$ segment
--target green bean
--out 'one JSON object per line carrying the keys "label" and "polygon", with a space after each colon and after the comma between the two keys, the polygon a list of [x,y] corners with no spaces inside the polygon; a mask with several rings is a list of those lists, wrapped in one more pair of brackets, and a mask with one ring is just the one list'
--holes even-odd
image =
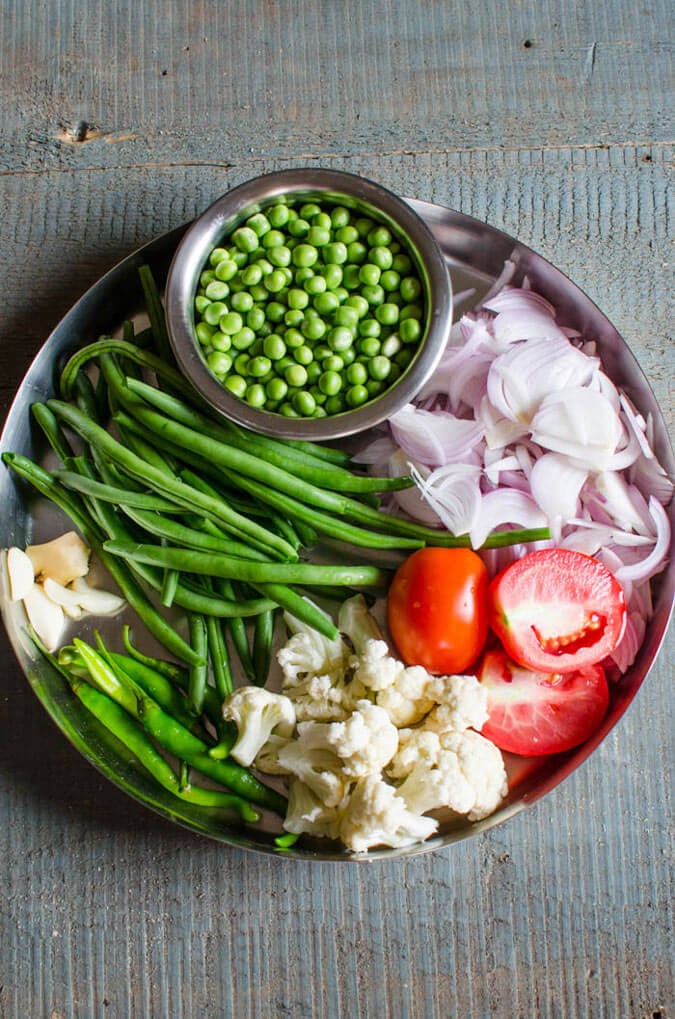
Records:
{"label": "green bean", "polygon": [[88,375],[81,372],[75,377],[74,388],[75,398],[79,408],[93,420],[98,422],[102,420],[101,407],[98,401],[96,391]]}
{"label": "green bean", "polygon": [[58,400],[49,400],[47,405],[57,417],[65,422],[84,439],[112,460],[133,477],[176,502],[180,506],[193,510],[197,507],[208,516],[215,518],[219,524],[236,535],[243,535],[254,544],[267,550],[273,555],[293,559],[296,552],[283,539],[231,509],[224,503],[219,503],[182,482],[172,475],[150,465],[116,441],[108,432],[85,417],[78,409]]}
{"label": "green bean", "polygon": [[[246,629],[243,619],[233,617],[225,620],[224,625],[231,638],[245,676],[252,681],[255,675],[253,664],[250,653]],[[238,600],[232,582],[226,579],[216,579],[215,585],[222,597]]]}
{"label": "green bean", "polygon": [[142,620],[152,635],[176,657],[189,663],[194,660],[194,653],[190,647],[156,610],[128,567],[116,557],[106,552],[103,546],[103,534],[99,526],[88,515],[81,505],[47,472],[27,458],[15,453],[6,452],[2,454],[2,461],[66,513],[81,532],[87,543],[98,556],[119,587],[125,599]]}
{"label": "green bean", "polygon": [[66,400],[73,397],[75,379],[81,368],[89,361],[97,358],[106,353],[118,354],[131,360],[140,365],[153,371],[178,391],[184,390],[186,385],[184,377],[166,361],[146,350],[140,348],[134,344],[110,337],[104,337],[75,352],[65,365],[60,378],[60,392]]}
{"label": "green bean", "polygon": [[316,458],[300,458],[297,454],[289,456],[283,443],[233,426],[217,423],[211,418],[189,407],[182,401],[141,381],[129,378],[126,382],[128,389],[174,421],[192,429],[217,441],[257,456],[263,461],[272,459],[278,468],[305,480],[314,485],[336,491],[359,493],[369,493],[398,490],[415,484],[411,477],[380,478],[358,475],[334,465],[321,465],[321,461]]}
{"label": "green bean", "polygon": [[134,491],[106,484],[68,470],[56,470],[53,476],[68,489],[117,505],[123,505],[135,508],[172,513],[178,513],[176,503],[153,494]]}
{"label": "green bean", "polygon": [[160,600],[162,605],[166,608],[170,608],[174,603],[175,597],[180,579],[180,575],[179,571],[173,570],[165,570],[164,572],[162,584],[160,592]]}
{"label": "green bean", "polygon": [[188,696],[193,713],[198,716],[202,713],[204,702],[207,677],[208,647],[206,623],[204,618],[201,614],[191,613],[188,620],[189,625],[190,643],[195,653],[199,657],[200,661],[190,667],[188,681]]}
{"label": "green bean", "polygon": [[212,665],[215,687],[218,695],[223,702],[231,694],[234,686],[226,643],[221,623],[215,616],[205,616],[210,661]]}
{"label": "green bean", "polygon": [[172,540],[176,544],[191,548],[225,553],[256,561],[267,561],[267,557],[260,551],[226,536],[218,531],[215,535],[199,529],[190,527],[175,520],[157,514],[137,511],[125,503],[120,507],[131,520],[149,533]]}
{"label": "green bean", "polygon": [[255,681],[257,686],[265,686],[268,676],[272,653],[272,646],[275,618],[275,613],[270,610],[256,617],[254,625],[252,656],[255,672]]}
{"label": "green bean", "polygon": [[138,271],[145,298],[145,302],[155,345],[158,354],[167,365],[171,365],[175,363],[168,335],[165,316],[158,289],[150,268],[147,264],[140,266]]}
{"label": "green bean", "polygon": [[176,467],[176,463],[174,458],[170,458],[165,455],[143,437],[118,425],[121,439],[128,448],[137,455],[153,466],[161,470],[175,473]]}
{"label": "green bean", "polygon": [[45,404],[37,402],[31,405],[31,413],[42,430],[50,445],[63,464],[67,463],[76,456],[75,452],[63,432],[56,417]]}
{"label": "green bean", "polygon": [[250,583],[269,583],[321,585],[345,584],[351,586],[384,586],[389,578],[387,571],[371,565],[319,565],[307,563],[255,563],[228,556],[170,547],[114,541],[106,541],[104,547],[106,551],[115,555],[153,565],[178,569],[197,574],[238,580]]}

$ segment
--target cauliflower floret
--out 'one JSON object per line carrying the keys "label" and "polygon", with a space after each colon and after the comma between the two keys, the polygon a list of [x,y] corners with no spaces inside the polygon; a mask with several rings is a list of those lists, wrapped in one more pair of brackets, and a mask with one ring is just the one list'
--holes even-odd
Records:
{"label": "cauliflower floret", "polygon": [[289,613],[284,613],[284,619],[292,635],[286,643],[277,653],[277,658],[282,670],[284,687],[289,687],[310,676],[325,675],[339,682],[346,671],[349,657],[349,650],[341,635],[332,640],[298,620]]}
{"label": "cauliflower floret", "polygon": [[339,760],[343,774],[351,778],[357,778],[370,774],[379,773],[395,754],[398,746],[398,731],[383,709],[366,700],[356,702],[354,712],[344,721],[331,723],[311,722],[298,723],[298,746],[306,752],[325,747],[336,755]]}
{"label": "cauliflower floret", "polygon": [[390,656],[388,644],[383,640],[369,638],[365,641],[359,653],[352,656],[350,664],[354,670],[353,679],[368,690],[378,692],[386,689],[395,683],[404,669],[403,663]]}
{"label": "cauliflower floret", "polygon": [[289,784],[288,804],[284,827],[286,831],[296,834],[305,834],[338,840],[344,805],[344,801],[330,807],[320,800],[310,788],[297,778],[292,778]]}
{"label": "cauliflower floret", "polygon": [[[277,760],[279,765],[306,785],[318,799],[323,807],[336,807],[345,796],[350,783],[342,769],[341,762],[337,755],[328,746],[307,746],[301,738],[290,741],[278,751]],[[300,723],[304,725],[323,725],[323,723]]]}
{"label": "cauliflower floret", "polygon": [[284,687],[285,694],[291,699],[295,707],[297,722],[310,720],[326,722],[344,720],[354,710],[355,700],[363,696],[363,688],[359,685],[336,680],[327,675],[321,676],[310,676],[300,682]]}
{"label": "cauliflower floret", "polygon": [[434,677],[428,688],[428,695],[435,701],[437,706],[433,708],[424,723],[425,728],[441,733],[449,731],[462,731],[469,728],[480,730],[488,719],[487,702],[487,691],[474,676],[454,675]]}
{"label": "cauliflower floret", "polygon": [[339,832],[339,836],[345,845],[354,852],[362,852],[379,845],[397,848],[408,846],[426,839],[437,830],[437,823],[433,818],[425,817],[409,809],[406,803],[393,787],[382,780],[379,775],[369,775],[360,779],[356,785],[342,816]]}
{"label": "cauliflower floret", "polygon": [[239,763],[247,767],[251,764],[272,733],[288,738],[292,735],[295,724],[295,710],[289,698],[260,687],[244,686],[234,691],[223,705],[223,719],[235,721],[238,729],[238,738],[231,751],[231,756]]}
{"label": "cauliflower floret", "polygon": [[254,760],[254,767],[258,770],[266,774],[277,775],[286,775],[290,774],[287,768],[280,764],[279,759],[279,755],[282,749],[290,742],[290,738],[272,734],[259,751]]}
{"label": "cauliflower floret", "polygon": [[492,743],[472,730],[438,733],[425,727],[417,729],[409,729],[401,731],[399,750],[389,765],[388,774],[394,779],[403,780],[396,791],[411,810],[421,813],[444,807],[468,816],[469,820],[477,820],[493,812],[507,792],[506,774],[501,753]]}
{"label": "cauliflower floret", "polygon": [[431,689],[432,682],[436,679],[421,666],[409,666],[401,669],[393,684],[377,693],[376,703],[386,710],[393,724],[400,728],[416,724],[434,707],[436,700]]}
{"label": "cauliflower floret", "polygon": [[364,596],[360,594],[348,599],[340,606],[338,617],[338,627],[347,637],[357,655],[361,654],[369,640],[383,640],[383,634],[376,620],[369,610]]}

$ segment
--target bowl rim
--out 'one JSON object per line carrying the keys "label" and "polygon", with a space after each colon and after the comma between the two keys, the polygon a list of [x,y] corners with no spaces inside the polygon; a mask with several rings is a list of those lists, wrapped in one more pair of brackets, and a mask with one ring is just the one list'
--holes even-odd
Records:
{"label": "bowl rim", "polygon": [[[414,396],[436,369],[450,336],[453,316],[452,284],[447,263],[432,231],[410,203],[379,183],[349,172],[318,168],[298,168],[259,175],[222,194],[191,224],[179,244],[170,265],[165,290],[165,307],[169,340],[180,369],[201,396],[219,414],[257,432],[277,437],[328,441],[352,435],[387,420]],[[380,395],[360,407],[323,418],[287,418],[279,414],[255,408],[229,392],[210,371],[201,354],[193,330],[193,303],[198,278],[212,249],[243,219],[284,197],[296,200],[320,195],[369,210],[406,241],[425,290],[426,318],[424,336],[412,361],[400,378]]]}

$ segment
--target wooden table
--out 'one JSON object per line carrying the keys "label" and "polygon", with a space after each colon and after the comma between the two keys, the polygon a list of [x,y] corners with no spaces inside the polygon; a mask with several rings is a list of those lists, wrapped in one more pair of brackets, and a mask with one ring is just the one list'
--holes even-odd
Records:
{"label": "wooden table", "polygon": [[[402,194],[442,203],[515,234],[558,265],[599,303],[634,350],[672,426],[672,206],[669,193],[672,127],[672,6],[665,0],[636,5],[625,0],[464,4],[434,0],[147,2],[2,0],[0,22],[0,282],[0,397],[3,413],[37,349],[71,304],[115,262],[145,241],[189,219],[227,188],[266,170],[305,165],[343,168],[372,177]],[[626,716],[587,763],[542,802],[486,835],[408,861],[367,866],[299,863],[230,850],[165,823],[107,784],[61,737],[30,691],[3,636],[0,757],[2,890],[0,897],[0,1014],[8,1019],[161,1019],[362,1017],[524,1017],[673,1017],[672,972],[672,638]]]}

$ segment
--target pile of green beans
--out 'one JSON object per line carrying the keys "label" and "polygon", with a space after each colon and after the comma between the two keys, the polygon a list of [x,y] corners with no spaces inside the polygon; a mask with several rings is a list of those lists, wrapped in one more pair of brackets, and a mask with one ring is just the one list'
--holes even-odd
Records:
{"label": "pile of green beans", "polygon": [[211,373],[235,396],[255,407],[290,417],[325,417],[356,408],[382,394],[402,375],[414,357],[424,334],[425,298],[421,280],[409,251],[397,240],[388,227],[370,217],[318,197],[295,205],[281,200],[252,214],[213,250],[200,276],[194,303],[195,335]]}

